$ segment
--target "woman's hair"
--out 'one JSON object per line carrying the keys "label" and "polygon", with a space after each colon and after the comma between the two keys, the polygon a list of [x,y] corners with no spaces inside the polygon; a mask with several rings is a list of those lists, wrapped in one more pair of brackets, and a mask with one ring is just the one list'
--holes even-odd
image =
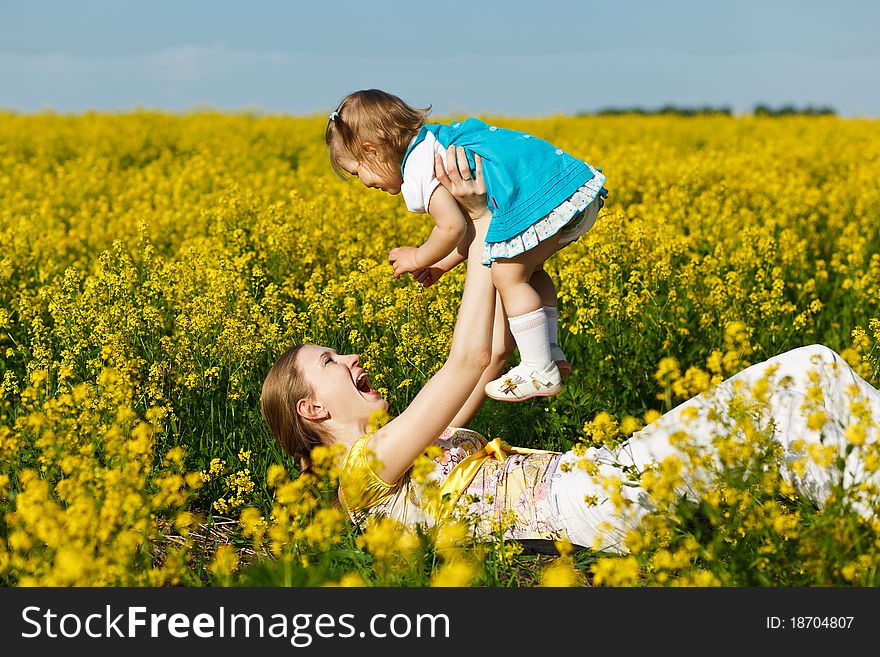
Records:
{"label": "woman's hair", "polygon": [[[340,164],[340,158],[347,158],[360,162],[365,162],[389,172],[399,169],[408,145],[426,122],[432,108],[419,109],[413,108],[395,95],[376,89],[368,89],[354,92],[345,97],[329,118],[324,139],[328,147],[331,165],[339,177],[345,179],[347,174]],[[377,152],[374,158],[362,148],[364,143],[372,144]]]}
{"label": "woman's hair", "polygon": [[312,448],[324,444],[325,434],[315,424],[299,415],[296,409],[297,402],[310,396],[312,392],[297,361],[298,354],[304,345],[300,344],[290,348],[277,360],[268,373],[263,384],[260,401],[262,414],[271,433],[285,452],[296,458],[304,471],[311,466],[310,456]]}

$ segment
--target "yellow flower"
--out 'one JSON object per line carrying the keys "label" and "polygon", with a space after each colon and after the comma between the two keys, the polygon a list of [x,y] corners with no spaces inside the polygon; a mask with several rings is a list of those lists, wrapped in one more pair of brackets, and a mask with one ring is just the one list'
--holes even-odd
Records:
{"label": "yellow flower", "polygon": [[602,585],[613,586],[632,586],[637,583],[639,576],[639,567],[636,558],[632,556],[624,557],[603,557],[596,561],[591,568],[594,584],[598,586]]}
{"label": "yellow flower", "polygon": [[211,572],[220,577],[225,577],[231,575],[238,566],[239,561],[236,553],[233,547],[229,545],[221,545],[216,551],[211,563],[208,568]]}
{"label": "yellow flower", "polygon": [[339,581],[334,584],[328,584],[325,586],[352,587],[365,587],[366,583],[360,575],[356,573],[347,573],[341,577]]}
{"label": "yellow flower", "polygon": [[278,464],[271,464],[267,469],[267,483],[270,488],[276,488],[283,482],[287,481],[289,475],[285,467]]}
{"label": "yellow flower", "polygon": [[185,450],[179,446],[175,446],[168,450],[165,456],[166,460],[177,465],[181,465],[183,461],[185,454]]}
{"label": "yellow flower", "polygon": [[464,587],[469,585],[472,580],[476,577],[476,570],[474,566],[461,560],[455,560],[445,563],[437,570],[432,575],[430,585],[433,587]]}
{"label": "yellow flower", "polygon": [[571,587],[580,585],[583,579],[580,573],[574,568],[569,559],[564,558],[560,558],[555,560],[544,568],[541,572],[540,586],[545,587]]}
{"label": "yellow flower", "polygon": [[828,420],[827,415],[824,411],[817,411],[809,414],[807,424],[808,428],[814,431],[820,431],[824,427]]}

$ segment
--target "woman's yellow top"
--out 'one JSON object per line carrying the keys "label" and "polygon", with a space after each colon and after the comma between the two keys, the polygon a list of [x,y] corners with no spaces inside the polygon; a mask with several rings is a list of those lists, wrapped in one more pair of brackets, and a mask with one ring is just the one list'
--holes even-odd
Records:
{"label": "woman's yellow top", "polygon": [[432,525],[451,516],[469,519],[478,533],[495,534],[500,527],[508,538],[565,539],[565,532],[556,520],[547,496],[550,480],[559,458],[559,452],[511,447],[498,438],[488,441],[475,431],[449,427],[433,444],[440,449],[430,469],[419,481],[414,480],[412,468],[395,482],[386,482],[377,475],[374,458],[368,448],[369,434],[355,441],[343,462],[340,477],[339,498],[353,520],[359,523],[371,515],[387,516],[409,525]]}

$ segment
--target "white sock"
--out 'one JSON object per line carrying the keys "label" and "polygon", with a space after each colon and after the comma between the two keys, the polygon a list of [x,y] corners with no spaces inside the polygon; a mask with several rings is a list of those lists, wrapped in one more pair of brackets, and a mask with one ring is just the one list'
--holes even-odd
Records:
{"label": "white sock", "polygon": [[547,317],[548,323],[548,330],[549,344],[558,346],[558,316],[557,307],[553,306],[545,306],[543,308]]}
{"label": "white sock", "polygon": [[548,333],[549,324],[544,307],[523,315],[509,318],[509,323],[512,334],[519,350],[522,365],[532,370],[546,370],[553,363],[550,350],[550,343]]}

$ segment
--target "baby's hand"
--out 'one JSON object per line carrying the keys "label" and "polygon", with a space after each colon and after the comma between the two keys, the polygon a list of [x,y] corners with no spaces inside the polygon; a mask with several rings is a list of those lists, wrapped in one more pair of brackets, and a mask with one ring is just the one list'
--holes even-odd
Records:
{"label": "baby's hand", "polygon": [[388,260],[394,271],[395,278],[399,278],[402,274],[415,271],[421,269],[416,262],[416,247],[405,246],[395,248],[390,251]]}

